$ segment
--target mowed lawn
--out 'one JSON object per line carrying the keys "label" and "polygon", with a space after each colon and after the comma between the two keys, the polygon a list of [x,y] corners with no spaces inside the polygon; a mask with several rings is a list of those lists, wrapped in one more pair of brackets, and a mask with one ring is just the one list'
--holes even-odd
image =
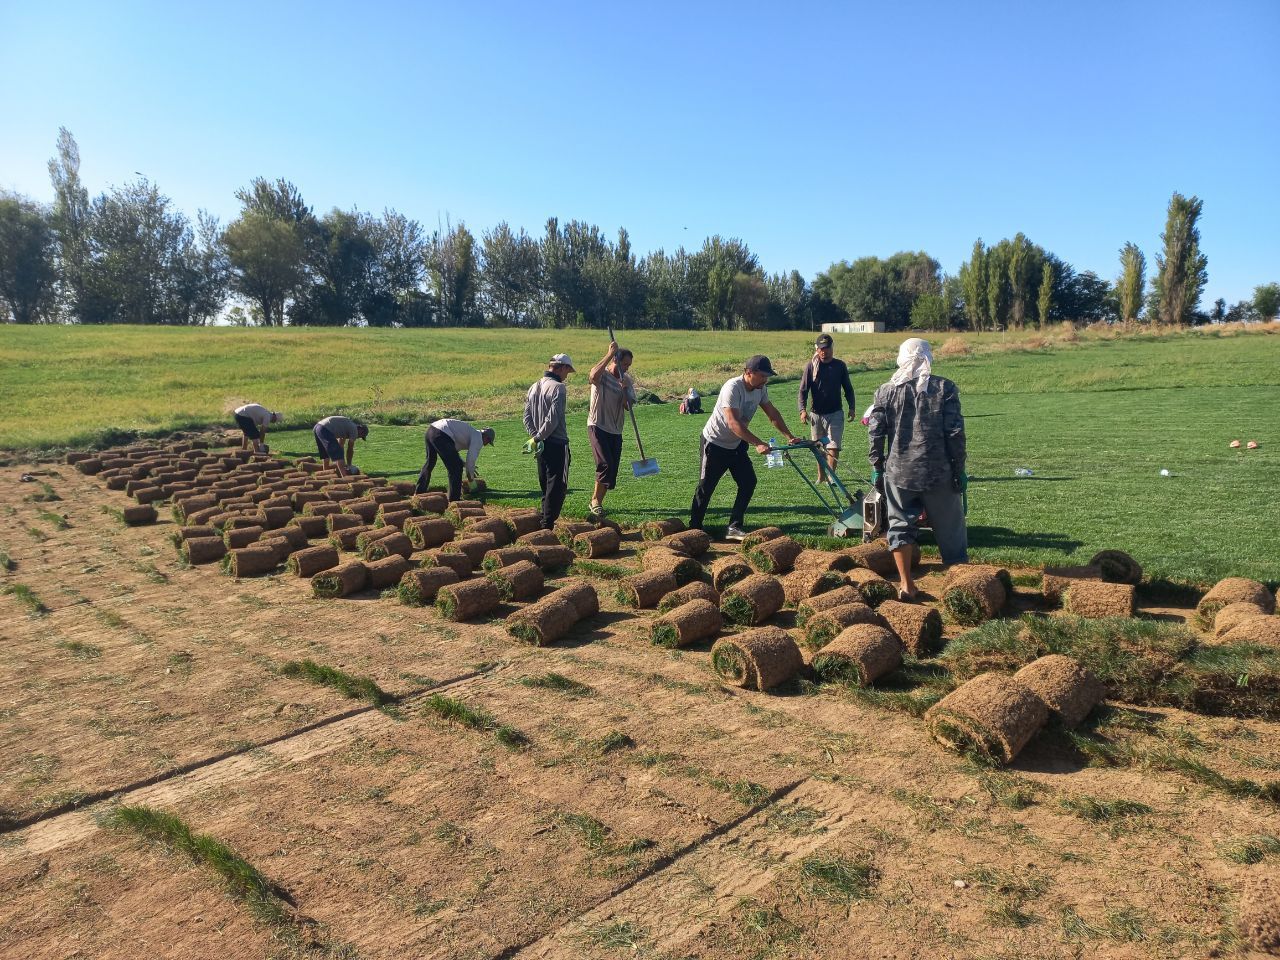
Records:
{"label": "mowed lawn", "polygon": [[[1027,349],[1024,341],[983,335],[971,357],[939,357],[934,369],[960,385],[970,444],[970,539],[974,557],[1002,563],[1035,565],[1085,562],[1099,548],[1126,548],[1156,578],[1204,584],[1231,574],[1280,581],[1276,520],[1280,337],[1257,334],[1225,336],[1199,332],[1184,335],[1067,343]],[[593,471],[585,434],[586,368],[600,351],[599,332],[146,330],[51,328],[19,331],[9,327],[0,338],[0,360],[23,354],[0,373],[8,408],[0,446],[52,446],[111,427],[135,429],[217,422],[230,399],[249,398],[283,408],[298,429],[277,433],[275,449],[291,454],[314,453],[308,420],[340,409],[418,424],[443,412],[461,411],[496,427],[499,441],[480,461],[495,500],[530,505],[538,498],[533,462],[519,452],[524,439],[517,412],[545,354],[560,345],[578,358],[580,373],[570,380],[574,458],[567,515],[586,511]],[[808,334],[636,334],[621,337],[636,350],[639,382],[667,396],[693,384],[710,393],[752,352],[768,352],[785,376],[770,392],[795,431],[795,376],[810,352]],[[659,477],[624,478],[607,503],[613,516],[624,523],[687,513],[697,476],[697,434],[705,417],[684,417],[670,403],[641,405],[637,411],[647,453],[662,464]],[[776,524],[798,535],[821,535],[828,518],[793,470],[768,470],[757,460],[760,481],[748,525]],[[365,470],[415,476],[423,459],[423,426],[376,425],[356,457]],[[837,337],[837,353],[855,361],[854,382],[861,408],[888,374],[900,335]],[[855,423],[847,433],[842,472],[851,487],[866,486],[865,429]],[[723,526],[734,486],[727,477],[707,521]],[[1231,439],[1259,441],[1256,451],[1229,449]],[[624,472],[637,451],[629,434],[624,450]],[[766,437],[773,433],[761,415],[753,426]],[[1019,466],[1034,471],[1028,479],[1014,475]]]}

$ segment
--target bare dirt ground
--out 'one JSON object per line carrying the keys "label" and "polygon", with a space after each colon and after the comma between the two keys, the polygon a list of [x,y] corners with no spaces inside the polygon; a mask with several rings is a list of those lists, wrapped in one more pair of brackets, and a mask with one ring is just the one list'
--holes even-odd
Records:
{"label": "bare dirt ground", "polygon": [[[710,669],[709,645],[674,653],[651,647],[641,633],[646,619],[620,610],[601,581],[602,614],[550,649],[515,644],[494,621],[460,625],[386,599],[314,600],[303,581],[280,576],[234,582],[213,567],[183,568],[167,538],[171,523],[128,530],[101,509],[128,501],[66,466],[43,478],[63,499],[33,504],[16,468],[0,470],[1,545],[15,563],[3,582],[26,584],[50,611],[32,616],[16,594],[0,599],[0,957],[709,957],[952,958],[1197,957],[1234,955],[1235,908],[1245,867],[1223,853],[1245,837],[1280,833],[1275,806],[1206,789],[1172,773],[1090,767],[1034,742],[1008,771],[982,769],[932,743],[918,718],[869,706],[837,687],[760,694],[723,687]],[[269,877],[293,908],[297,938],[259,920],[199,864],[103,824],[103,815],[119,803],[157,807],[218,838]],[[1280,769],[1276,724],[1143,708],[1180,732],[1229,777]],[[400,701],[384,711],[277,673],[283,661],[304,658],[371,678]],[[444,723],[422,706],[433,691],[485,710],[529,739],[523,750],[505,746],[491,732]],[[1080,797],[1143,804],[1151,810],[1092,823],[1062,805]],[[579,682],[571,691],[529,684],[552,673]],[[40,510],[66,515],[61,531]]]}

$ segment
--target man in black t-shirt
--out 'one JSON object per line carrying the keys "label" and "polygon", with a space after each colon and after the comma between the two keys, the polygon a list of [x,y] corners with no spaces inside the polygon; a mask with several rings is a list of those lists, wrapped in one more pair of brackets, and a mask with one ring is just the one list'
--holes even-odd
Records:
{"label": "man in black t-shirt", "polygon": [[[827,469],[834,475],[838,462],[846,420],[845,414],[841,407],[841,392],[847,400],[848,418],[851,422],[855,417],[855,396],[846,365],[834,357],[832,336],[823,332],[816,340],[814,357],[804,370],[800,384],[798,402],[801,422],[810,424],[812,441],[825,439]],[[806,402],[812,392],[812,413],[806,409]],[[825,471],[819,468],[819,482],[826,480]]]}

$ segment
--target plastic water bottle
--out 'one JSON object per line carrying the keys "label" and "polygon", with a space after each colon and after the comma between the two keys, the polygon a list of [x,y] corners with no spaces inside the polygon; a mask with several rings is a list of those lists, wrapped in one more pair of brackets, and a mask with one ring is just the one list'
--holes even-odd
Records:
{"label": "plastic water bottle", "polygon": [[766,464],[767,468],[777,468],[785,466],[785,462],[782,453],[776,449],[777,445],[776,437],[771,437],[769,441],[769,447],[774,448],[766,457]]}
{"label": "plastic water bottle", "polygon": [[1033,470],[1026,467],[1020,467],[1015,469],[1015,475],[1021,477],[1028,477],[1033,475]]}

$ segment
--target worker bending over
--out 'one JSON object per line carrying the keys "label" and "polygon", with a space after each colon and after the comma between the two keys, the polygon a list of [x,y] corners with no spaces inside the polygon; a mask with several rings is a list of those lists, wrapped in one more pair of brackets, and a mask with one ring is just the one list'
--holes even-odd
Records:
{"label": "worker bending over", "polygon": [[[368,428],[364,423],[339,415],[335,415],[323,419],[316,424],[313,430],[319,455],[323,458],[325,467],[335,466],[339,475],[343,477],[360,472],[353,464],[354,443],[357,439],[364,440],[368,435]],[[345,441],[345,452],[343,447]]]}
{"label": "worker bending over", "polygon": [[267,453],[268,449],[265,441],[268,425],[282,421],[282,414],[268,410],[265,406],[255,403],[249,403],[236,408],[233,414],[237,425],[243,433],[241,449],[252,449],[259,453]]}
{"label": "worker bending over", "polygon": [[[495,432],[491,427],[480,430],[461,420],[444,418],[430,424],[425,435],[426,459],[416,485],[416,493],[424,493],[428,489],[432,472],[438,459],[444,462],[449,477],[448,502],[460,500],[464,470],[468,480],[475,480],[477,463],[482,447],[494,444]],[[459,455],[460,451],[467,451],[465,464]]]}

